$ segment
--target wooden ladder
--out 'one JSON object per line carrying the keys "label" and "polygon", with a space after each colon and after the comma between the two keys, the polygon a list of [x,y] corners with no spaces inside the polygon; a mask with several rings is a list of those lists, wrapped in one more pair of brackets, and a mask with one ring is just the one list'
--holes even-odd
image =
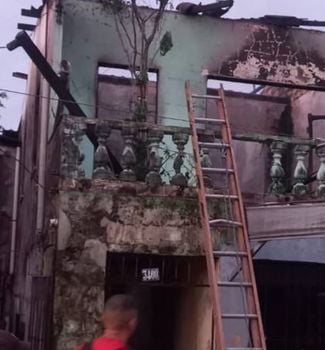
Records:
{"label": "wooden ladder", "polygon": [[[185,90],[197,180],[197,189],[205,254],[213,309],[213,315],[214,343],[217,350],[266,350],[265,340],[251,253],[243,203],[232,145],[232,137],[225,104],[224,93],[222,86],[218,90],[218,95],[196,95],[192,93],[190,82],[185,82]],[[218,115],[214,118],[195,117],[193,105],[193,99],[213,100],[217,104]],[[224,166],[215,167],[211,164],[201,166],[201,149],[221,150],[224,155]],[[214,138],[213,142],[199,142],[197,129],[198,125],[203,126],[205,125],[219,127],[221,136],[218,141]],[[206,188],[206,177],[209,173],[224,176],[227,186],[223,193],[214,193]],[[226,249],[215,248],[215,242],[214,231],[226,230],[227,235],[231,229],[234,236],[232,249]],[[231,213],[228,217],[210,217],[208,207],[211,200],[223,201]],[[222,270],[226,264],[231,265],[231,261],[235,261],[237,271],[235,280],[224,277],[225,273]],[[234,304],[238,304],[240,311],[228,311]],[[230,306],[231,300],[226,299],[234,299]]]}

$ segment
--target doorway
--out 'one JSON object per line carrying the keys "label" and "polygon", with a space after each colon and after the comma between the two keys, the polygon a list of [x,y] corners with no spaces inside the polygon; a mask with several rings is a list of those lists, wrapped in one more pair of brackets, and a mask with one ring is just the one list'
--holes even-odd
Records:
{"label": "doorway", "polygon": [[[211,350],[212,326],[212,316],[208,284],[207,286],[205,262],[203,257],[185,257],[129,254],[116,254],[108,253],[106,288],[106,298],[118,293],[126,293],[135,296],[139,309],[139,324],[136,332],[131,340],[131,346],[136,350],[150,350],[154,349],[161,350]],[[143,270],[149,270],[158,271],[154,281],[143,280]]]}
{"label": "doorway", "polygon": [[261,309],[267,342],[267,349],[272,350],[321,350],[325,348],[325,334],[324,330],[325,318],[325,282],[323,277],[325,273],[325,266],[321,264],[310,263],[257,260],[254,264],[259,293]]}
{"label": "doorway", "polygon": [[124,285],[120,286],[116,286],[112,295],[116,294],[125,293],[133,295],[136,299],[139,310],[139,321],[137,329],[130,342],[131,347],[136,350],[148,350],[155,349],[160,350],[175,349],[175,340],[176,336],[175,332],[176,326],[177,308],[180,303],[179,300],[181,293],[180,288],[171,287],[173,288],[154,286],[156,287],[138,286],[131,286]]}

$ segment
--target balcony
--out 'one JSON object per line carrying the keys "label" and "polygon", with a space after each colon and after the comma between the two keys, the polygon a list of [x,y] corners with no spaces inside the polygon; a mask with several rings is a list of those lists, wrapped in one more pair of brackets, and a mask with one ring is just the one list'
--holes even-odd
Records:
{"label": "balcony", "polygon": [[[156,188],[162,185],[169,185],[185,188],[195,187],[195,175],[188,128],[122,121],[112,121],[65,116],[62,131],[63,140],[61,158],[61,176],[66,179],[85,179],[84,163],[90,155],[82,152],[82,142],[86,135],[91,139],[94,145],[92,179],[94,180],[111,181],[136,182],[145,184],[149,188]],[[262,202],[267,201],[272,197],[278,200],[308,200],[325,197],[325,144],[318,140],[313,140],[273,136],[241,134],[235,134],[233,139],[241,141],[241,146],[245,141],[265,144],[268,149],[265,157],[261,159],[265,164],[260,163],[261,167],[269,164],[264,193],[256,193],[255,200],[259,196]],[[201,163],[204,168],[225,168],[224,150],[217,150],[202,149]],[[226,180],[227,176],[206,173],[206,185],[215,191],[223,191],[227,186]],[[211,141],[218,136],[218,129],[206,128],[201,127],[199,131],[199,138],[203,141]],[[249,164],[238,168],[240,178],[251,170]],[[236,157],[241,158],[241,147],[236,147],[235,151]],[[312,172],[313,164],[317,165],[318,171]],[[245,197],[245,186],[241,186]]]}

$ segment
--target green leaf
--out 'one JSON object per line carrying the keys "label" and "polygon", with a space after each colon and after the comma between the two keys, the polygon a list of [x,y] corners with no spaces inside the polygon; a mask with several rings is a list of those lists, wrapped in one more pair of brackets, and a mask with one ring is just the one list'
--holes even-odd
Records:
{"label": "green leaf", "polygon": [[172,35],[170,31],[166,31],[162,38],[160,42],[160,53],[163,57],[165,55],[172,49],[173,45],[172,39]]}

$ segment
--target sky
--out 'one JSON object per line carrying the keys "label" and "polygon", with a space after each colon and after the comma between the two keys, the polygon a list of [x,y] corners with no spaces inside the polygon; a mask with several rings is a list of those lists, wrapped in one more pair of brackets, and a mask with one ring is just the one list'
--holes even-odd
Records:
{"label": "sky", "polygon": [[[41,4],[42,0],[11,0],[2,2],[0,17],[0,90],[5,89],[21,92],[25,91],[26,81],[12,77],[12,72],[19,72],[28,73],[29,60],[27,56],[21,48],[11,52],[3,48],[9,41],[13,40],[18,31],[17,26],[17,22],[32,23],[36,20],[20,16],[21,8],[30,8],[31,5],[37,7]],[[230,18],[248,18],[261,17],[267,14],[296,16],[296,17],[320,20],[325,20],[325,0],[234,0],[234,5],[225,17]],[[19,124],[23,106],[24,96],[12,93],[7,93],[8,97],[4,102],[5,108],[0,108],[0,124],[6,129],[17,129]],[[212,0],[202,0],[202,3],[208,3],[213,2]],[[181,1],[172,1],[175,6]],[[185,0],[198,3],[200,1],[190,0]]]}

